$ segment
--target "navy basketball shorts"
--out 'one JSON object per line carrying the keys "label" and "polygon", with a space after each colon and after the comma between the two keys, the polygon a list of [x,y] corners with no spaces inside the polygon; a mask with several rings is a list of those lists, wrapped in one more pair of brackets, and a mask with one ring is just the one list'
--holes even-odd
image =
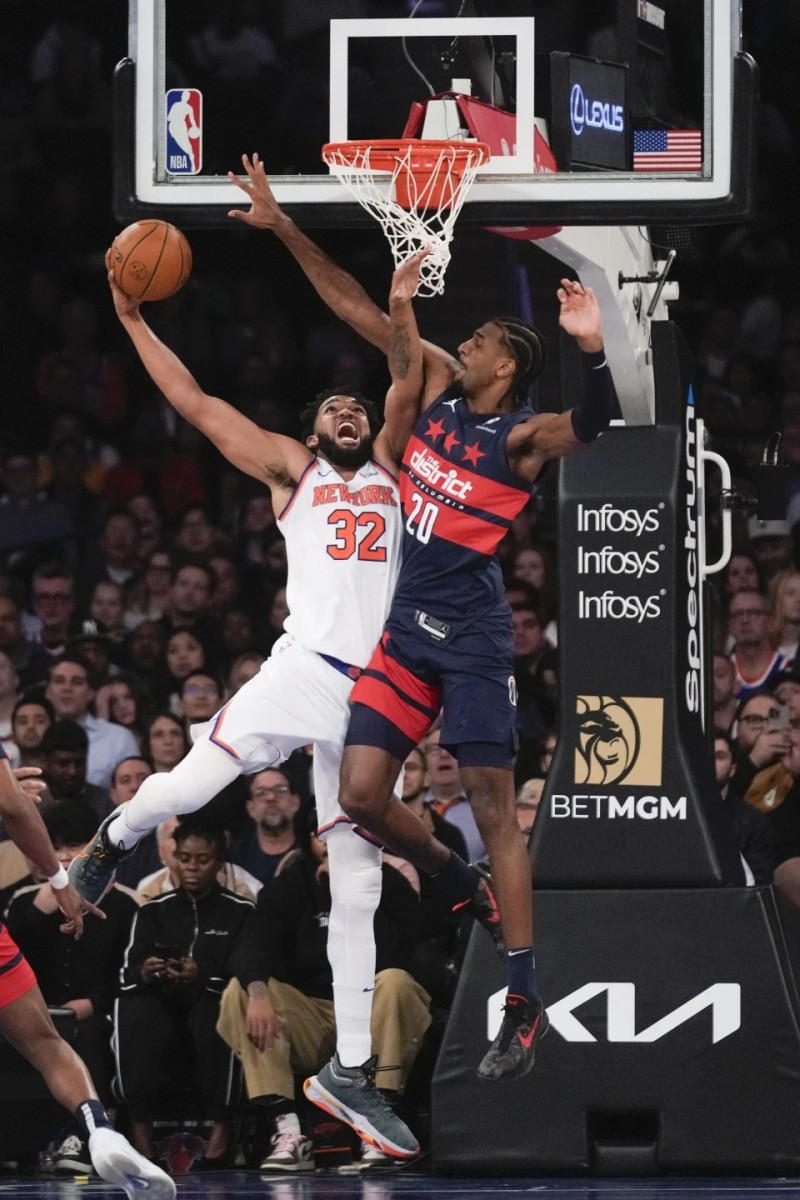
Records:
{"label": "navy basketball shorts", "polygon": [[414,622],[412,615],[400,620],[392,613],[380,643],[351,693],[351,717],[346,739],[346,745],[368,745],[383,748],[402,761],[424,737],[443,708],[440,743],[456,756],[460,766],[512,768],[516,744],[516,686],[512,668],[512,637],[508,617],[475,624],[440,641]]}

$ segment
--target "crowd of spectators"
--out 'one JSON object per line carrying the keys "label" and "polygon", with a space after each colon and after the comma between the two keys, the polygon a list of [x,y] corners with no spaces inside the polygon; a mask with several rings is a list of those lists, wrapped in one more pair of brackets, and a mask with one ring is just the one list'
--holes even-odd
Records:
{"label": "crowd of spectators", "polygon": [[[188,751],[190,725],[208,718],[260,668],[287,616],[285,549],[266,490],[239,476],[154,392],[113,320],[102,257],[117,228],[110,213],[110,70],[125,51],[126,5],[6,2],[0,93],[0,316],[6,336],[0,418],[0,737],[14,765],[41,766],[48,786],[41,807],[58,852],[67,860],[113,807],[129,799],[149,773],[170,770]],[[309,835],[313,809],[308,754],[288,766],[236,782],[191,823],[163,825],[124,865],[102,924],[89,920],[80,944],[60,937],[54,897],[11,843],[0,841],[0,900],[10,928],[34,966],[49,1004],[76,1012],[81,1050],[105,1100],[115,1106],[108,1036],[124,948],[131,938],[117,1027],[130,1115],[139,1147],[156,1154],[152,1126],[159,1076],[137,1074],[137,1037],[166,1064],[174,1030],[192,1042],[212,1137],[200,1155],[228,1162],[236,1097],[214,1090],[234,1049],[244,1065],[248,1092],[276,1122],[275,1164],[280,1168],[281,1136],[295,1128],[293,1066],[314,1070],[328,1053],[332,1005],[323,934],[328,901],[323,848]],[[695,234],[696,255],[677,264],[683,295],[672,311],[697,357],[697,408],[738,479],[751,480],[767,439],[778,430],[791,481],[787,520],[764,524],[737,513],[734,552],[715,600],[713,705],[717,778],[755,883],[775,883],[800,905],[800,311],[796,288],[800,242],[793,223],[800,141],[794,72],[800,46],[800,3],[745,5],[749,46],[762,66],[759,210],[750,224]],[[231,232],[193,234],[196,272],[183,292],[148,315],[210,392],[221,394],[266,428],[297,434],[296,414],[316,389],[333,384],[383,396],[386,382],[382,361],[329,317],[275,246]],[[513,615],[520,740],[517,772],[519,826],[529,835],[558,736],[558,595],[553,512],[532,501],[500,548]],[[379,944],[378,1052],[400,1066],[386,1086],[401,1093],[430,1019],[447,1013],[457,976],[465,932],[408,863],[388,859],[385,925]],[[233,157],[258,145],[238,97],[256,76],[279,87],[274,45],[306,48],[277,102],[320,144],[301,90],[314,75],[317,4],[275,5],[279,18],[263,25],[260,6],[233,4],[185,43],[186,64],[226,79],[228,101],[243,123]],[[404,800],[452,847],[474,861],[485,853],[453,760],[433,730],[406,764]],[[285,1020],[279,1045],[256,1057],[246,1033],[250,998],[272,977],[280,982],[270,1003]],[[356,259],[366,280],[389,278],[381,242],[321,233],[335,257]],[[481,231],[468,231],[462,246],[493,278],[515,249]],[[187,910],[207,912],[206,929],[225,928],[224,946],[185,937]],[[86,1149],[68,1128],[55,1158],[65,1169],[86,1169]],[[252,911],[262,947],[243,943],[241,915]],[[556,390],[552,368],[541,384],[545,401]],[[226,1046],[215,1032],[222,994]]]}

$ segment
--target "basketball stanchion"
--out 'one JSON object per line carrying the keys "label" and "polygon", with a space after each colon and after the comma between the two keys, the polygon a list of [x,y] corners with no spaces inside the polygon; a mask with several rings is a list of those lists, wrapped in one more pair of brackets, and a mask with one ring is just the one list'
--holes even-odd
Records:
{"label": "basketball stanchion", "polygon": [[478,168],[490,158],[490,150],[486,144],[474,141],[461,142],[441,140],[400,139],[330,143],[323,147],[322,157],[332,171],[363,207],[377,219],[390,244],[396,267],[423,249],[432,251],[422,262],[417,296],[425,297],[442,294],[444,290],[444,275],[451,257],[450,249],[455,223]]}
{"label": "basketball stanchion", "polygon": [[503,968],[482,929],[472,935],[436,1069],[433,1090],[433,1158],[436,1168],[471,1171],[622,1174],[796,1172],[800,1166],[800,1006],[795,978],[800,909],[783,902],[771,887],[748,886],[731,821],[715,781],[710,748],[705,579],[722,565],[705,557],[704,425],[694,409],[693,358],[675,325],[660,320],[651,327],[657,423],[650,426],[616,426],[560,467],[558,526],[560,586],[559,635],[559,740],[531,837],[538,972],[551,1025],[529,1076],[492,1086],[476,1078],[476,1067],[498,1027],[504,996]]}

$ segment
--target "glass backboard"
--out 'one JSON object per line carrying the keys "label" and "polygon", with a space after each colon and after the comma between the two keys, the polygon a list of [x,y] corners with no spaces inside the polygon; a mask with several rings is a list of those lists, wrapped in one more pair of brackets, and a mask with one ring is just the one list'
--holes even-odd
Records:
{"label": "glass backboard", "polygon": [[121,221],[156,212],[188,227],[221,223],[242,198],[225,175],[241,169],[241,154],[257,151],[266,163],[278,201],[305,225],[358,225],[369,220],[325,167],[319,151],[325,142],[360,138],[396,138],[412,127],[418,136],[488,137],[493,157],[479,172],[459,220],[476,225],[664,223],[697,224],[736,219],[749,213],[753,172],[756,68],[741,50],[739,0],[492,0],[283,0],[265,5],[254,0],[130,0],[129,56],[117,70],[115,210]]}

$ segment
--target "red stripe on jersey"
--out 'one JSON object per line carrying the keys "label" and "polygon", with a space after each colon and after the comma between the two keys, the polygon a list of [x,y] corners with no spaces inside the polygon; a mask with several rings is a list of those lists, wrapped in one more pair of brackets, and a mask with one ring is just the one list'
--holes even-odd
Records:
{"label": "red stripe on jersey", "polygon": [[[406,502],[406,496],[414,492],[421,495],[425,504],[433,504],[437,510],[437,515],[431,527],[435,537],[466,547],[473,551],[487,555],[493,555],[498,544],[508,531],[509,524],[498,525],[469,512],[439,501],[436,497],[420,492],[409,483],[403,498],[404,515],[409,516],[412,511]],[[518,512],[524,505],[527,499],[523,498],[517,508]]]}
{"label": "red stripe on jersey", "polygon": [[469,470],[460,462],[455,462],[442,453],[433,450],[417,437],[412,435],[404,455],[403,464],[412,480],[428,486],[441,495],[512,521],[530,497],[530,488],[522,484],[518,487],[503,483]]}

